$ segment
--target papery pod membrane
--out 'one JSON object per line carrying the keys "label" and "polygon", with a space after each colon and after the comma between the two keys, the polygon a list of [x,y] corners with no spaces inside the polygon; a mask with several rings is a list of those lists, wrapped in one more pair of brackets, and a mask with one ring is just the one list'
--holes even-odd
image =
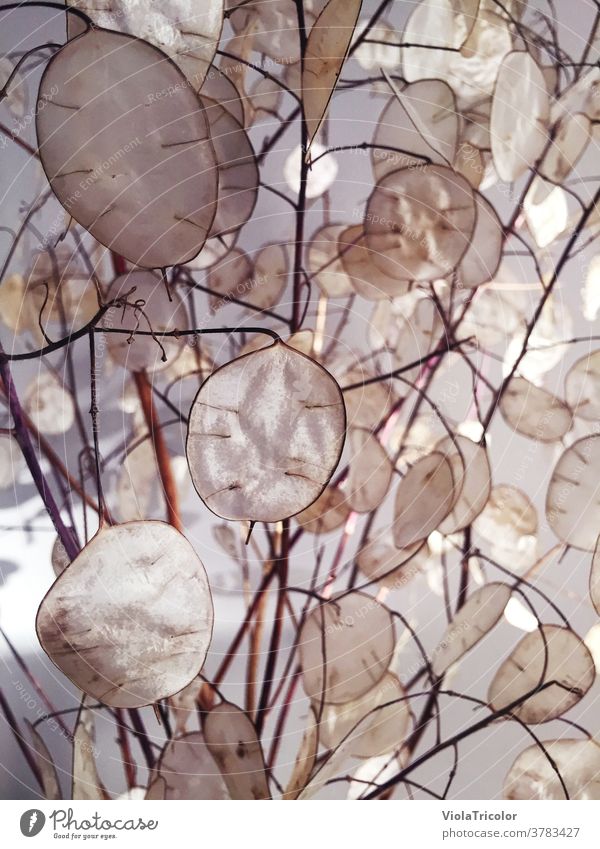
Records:
{"label": "papery pod membrane", "polygon": [[565,398],[567,403],[573,411],[574,415],[587,421],[600,421],[600,351],[597,350],[578,359],[570,368],[565,378]]}
{"label": "papery pod membrane", "polygon": [[23,400],[23,408],[29,416],[37,430],[41,433],[51,435],[63,434],[71,428],[75,420],[75,402],[71,394],[58,377],[52,372],[39,372],[27,388]]}
{"label": "papery pod membrane", "polygon": [[585,115],[581,113],[573,115],[566,115],[558,123],[553,135],[552,142],[540,165],[540,173],[543,178],[557,185],[561,185],[571,172],[584,153],[591,139],[592,126],[589,118]]}
{"label": "papery pod membrane", "polygon": [[451,666],[459,660],[493,628],[501,618],[505,608],[511,597],[512,589],[508,584],[492,582],[474,591],[456,614],[448,627],[444,636],[432,654],[431,659],[432,670],[437,677],[445,674]]}
{"label": "papery pod membrane", "polygon": [[392,751],[401,745],[410,727],[412,718],[409,699],[398,678],[392,672],[387,672],[385,676],[363,696],[353,701],[340,705],[326,705],[322,712],[319,730],[320,743],[326,748],[334,749],[348,737],[347,748],[353,757],[366,758],[374,757]]}
{"label": "papery pod membrane", "polygon": [[377,439],[369,430],[354,428],[349,431],[348,443],[350,451],[349,470],[345,488],[348,503],[353,510],[359,513],[367,513],[377,508],[386,496],[392,479],[393,467],[386,451]]}
{"label": "papery pod membrane", "polygon": [[[584,643],[569,628],[544,624],[541,628],[526,635],[499,667],[490,685],[488,699],[493,710],[501,710],[515,704],[510,712],[527,724],[543,723],[562,715],[583,698],[594,682],[596,673],[593,658]],[[548,685],[529,696],[528,695],[543,685]]]}
{"label": "papery pod membrane", "polygon": [[[163,369],[177,358],[186,343],[184,337],[161,337],[161,333],[188,329],[188,318],[184,303],[177,291],[168,290],[166,282],[157,274],[150,271],[134,270],[115,278],[108,288],[106,299],[119,301],[104,316],[100,326],[107,328],[107,346],[113,360],[132,372],[143,371],[152,372]],[[136,335],[137,330],[155,335]],[[115,329],[128,332],[109,332]]]}
{"label": "papery pod membrane", "polygon": [[203,729],[206,745],[219,768],[232,799],[262,800],[272,798],[269,790],[263,751],[253,723],[245,712],[231,703],[224,702],[211,709],[204,720]]}
{"label": "papery pod membrane", "polygon": [[537,744],[528,747],[519,754],[510,769],[504,781],[502,798],[512,800],[562,800],[566,798],[565,790],[558,777],[559,772],[571,800],[579,800],[600,799],[600,744],[594,739],[561,739],[542,741],[543,749]]}
{"label": "papery pod membrane", "polygon": [[196,676],[203,664],[211,638],[213,619],[213,606],[204,567],[186,538],[169,525],[155,520],[122,524],[101,529],[56,581],[43,600],[37,613],[36,628],[41,645],[55,665],[89,696],[114,707],[138,707],[152,703],[178,692]]}
{"label": "papery pod membrane", "polygon": [[391,274],[377,267],[376,258],[365,237],[362,225],[356,225],[344,229],[338,238],[338,249],[342,265],[350,281],[352,288],[356,293],[369,300],[387,299],[405,294],[411,286],[411,281]]}
{"label": "papery pod membrane", "polygon": [[54,193],[70,215],[104,245],[140,267],[159,268],[184,263],[196,256],[204,245],[214,217],[217,192],[217,168],[204,110],[185,77],[166,55],[145,41],[104,29],[90,29],[62,47],[47,64],[40,85],[36,123],[40,159]]}
{"label": "papery pod membrane", "polygon": [[302,681],[306,694],[316,703],[344,704],[362,696],[383,678],[389,666],[395,646],[395,629],[390,611],[372,597],[360,592],[355,592],[322,603],[309,614],[301,629],[299,639],[300,664],[302,669]]}
{"label": "papery pod membrane", "polygon": [[514,51],[508,54],[504,59],[498,73],[492,102],[491,121],[491,145],[494,164],[500,179],[511,183],[533,166],[543,151],[548,139],[548,126],[550,103],[543,74],[529,52]]}
{"label": "papery pod membrane", "polygon": [[398,589],[402,587],[419,574],[430,553],[427,545],[422,542],[417,542],[405,549],[398,549],[394,544],[391,532],[387,532],[368,541],[357,553],[356,561],[359,568],[365,577],[389,589]]}
{"label": "papery pod membrane", "polygon": [[62,799],[62,795],[57,770],[49,750],[40,734],[32,724],[25,720],[28,727],[29,734],[33,742],[33,755],[41,777],[42,785],[45,799],[50,800],[58,800]]}
{"label": "papery pod membrane", "polygon": [[553,471],[546,495],[546,516],[550,526],[559,539],[578,549],[591,551],[595,549],[600,523],[600,487],[597,471],[600,465],[600,437],[596,434],[578,440],[568,447],[560,457]]}
{"label": "papery pod membrane", "polygon": [[[208,0],[199,6],[191,0],[103,0],[67,0],[67,5],[80,9],[90,16],[97,26],[112,29],[140,38],[160,49],[175,62],[195,90],[199,90],[207,74],[219,43],[223,24],[224,0]],[[81,33],[85,26],[84,22],[71,13],[67,17],[68,38],[73,38]]]}
{"label": "papery pod membrane", "polygon": [[394,543],[399,548],[406,548],[428,537],[448,515],[456,502],[457,493],[451,461],[443,453],[436,451],[422,457],[409,469],[401,480],[396,491],[395,508],[395,516],[393,528]]}
{"label": "papery pod membrane", "polygon": [[19,475],[25,464],[19,445],[11,435],[5,434],[0,434],[0,490],[5,490],[15,487],[18,481]]}
{"label": "papery pod membrane", "polygon": [[436,444],[435,450],[444,453],[451,463],[455,486],[456,499],[448,516],[439,524],[438,529],[442,534],[450,534],[469,526],[483,510],[488,501],[492,486],[491,471],[486,447],[462,435],[452,437],[448,436]]}
{"label": "papery pod membrane", "polygon": [[313,280],[324,295],[330,298],[344,297],[352,294],[353,290],[352,284],[343,264],[338,243],[339,236],[347,229],[345,225],[326,225],[318,230],[311,239],[307,252],[307,266]]}
{"label": "papery pod membrane", "polygon": [[590,598],[597,613],[600,615],[600,552],[597,540],[592,561],[589,583]]}
{"label": "papery pod membrane", "polygon": [[422,80],[408,85],[402,89],[397,88],[392,78],[386,77],[395,94],[381,113],[373,138],[374,147],[371,152],[371,159],[375,180],[379,181],[389,173],[405,167],[418,167],[429,160],[437,164],[446,165],[454,160],[457,145],[459,122],[453,91],[444,81],[432,79]]}
{"label": "papery pod membrane", "polygon": [[96,765],[97,754],[93,714],[87,706],[87,700],[84,696],[77,717],[73,735],[72,754],[72,775],[71,796],[72,800],[108,800],[109,796],[99,776]]}
{"label": "papery pod membrane", "polygon": [[327,114],[328,107],[348,52],[363,0],[328,0],[309,32],[302,63],[302,104],[307,131],[309,148]]}
{"label": "papery pod membrane", "polygon": [[201,93],[200,100],[204,107],[218,168],[218,190],[216,210],[209,234],[212,239],[236,232],[250,219],[257,201],[259,181],[259,173],[252,145],[242,123],[222,104]]}
{"label": "papery pod membrane", "polygon": [[468,289],[473,289],[491,280],[498,270],[502,259],[504,242],[504,231],[503,226],[494,208],[480,192],[474,192],[474,196],[476,208],[476,221],[471,243],[463,257],[457,270],[462,286]]}
{"label": "papery pod membrane", "polygon": [[374,189],[367,204],[364,225],[367,246],[371,249],[375,265],[390,276],[421,281],[429,281],[449,275],[458,265],[469,246],[476,222],[476,207],[472,188],[465,178],[449,168],[438,165],[426,165],[419,169],[405,168],[387,174]]}
{"label": "papery pod membrane", "polygon": [[192,480],[202,500],[215,513],[225,519],[274,522],[288,518],[304,510],[318,498],[331,478],[342,452],[345,433],[345,409],[341,390],[329,373],[310,358],[278,341],[268,347],[236,359],[214,372],[202,386],[190,410],[187,443],[187,454]]}
{"label": "papery pod membrane", "polygon": [[315,763],[317,755],[319,742],[319,728],[316,716],[311,707],[308,713],[307,725],[296,758],[293,770],[282,797],[285,800],[295,800],[306,786]]}
{"label": "papery pod membrane", "polygon": [[[205,742],[203,735],[198,731],[170,740],[163,750],[157,768],[157,777],[161,783],[154,786],[154,798],[181,800],[222,800],[230,798],[227,787],[219,769]],[[152,783],[149,789],[153,788]]]}
{"label": "papery pod membrane", "polygon": [[313,534],[329,533],[339,528],[346,522],[352,511],[344,492],[338,488],[330,485],[326,487],[322,494],[311,505],[296,516],[296,520],[303,530]]}
{"label": "papery pod membrane", "polygon": [[572,426],[573,417],[568,405],[553,394],[521,377],[514,377],[507,386],[498,406],[505,421],[518,432],[530,438],[544,442],[551,442],[561,440]]}

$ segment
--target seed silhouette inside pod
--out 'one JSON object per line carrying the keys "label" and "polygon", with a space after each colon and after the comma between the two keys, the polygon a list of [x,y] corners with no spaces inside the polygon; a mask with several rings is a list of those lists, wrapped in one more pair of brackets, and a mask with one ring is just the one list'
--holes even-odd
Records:
{"label": "seed silhouette inside pod", "polygon": [[204,567],[188,540],[171,526],[159,521],[135,521],[100,530],[56,581],[41,603],[35,624],[42,646],[53,662],[84,692],[103,703],[117,707],[137,707],[149,704],[178,692],[194,678],[202,667],[211,638],[213,619],[213,605]]}
{"label": "seed silhouette inside pod", "polygon": [[324,490],[339,460],[344,443],[346,419],[343,399],[340,387],[329,373],[309,357],[278,341],[272,345],[233,360],[213,373],[201,387],[190,411],[187,442],[187,454],[192,480],[201,498],[214,513],[226,519],[274,522],[293,516],[312,504]]}
{"label": "seed silhouette inside pod", "polygon": [[214,219],[217,190],[217,168],[204,108],[178,67],[161,51],[145,41],[109,30],[91,29],[66,44],[49,62],[40,84],[36,124],[41,162],[56,196],[69,214],[100,242],[136,265],[148,268],[169,266],[189,261],[200,252]]}

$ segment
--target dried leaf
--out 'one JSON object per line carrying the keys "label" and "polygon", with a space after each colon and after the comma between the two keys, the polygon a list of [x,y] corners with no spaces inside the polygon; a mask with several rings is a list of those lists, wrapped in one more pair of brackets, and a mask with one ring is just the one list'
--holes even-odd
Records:
{"label": "dried leaf", "polygon": [[36,623],[38,637],[49,658],[82,690],[103,703],[118,707],[136,707],[146,705],[176,693],[195,677],[202,666],[211,639],[213,610],[209,587],[204,567],[186,538],[169,525],[155,520],[117,525],[100,530],[56,581],[40,605]]}
{"label": "dried leaf", "polygon": [[280,521],[304,510],[322,493],[338,463],[344,443],[345,425],[344,401],[338,385],[327,371],[308,357],[279,342],[268,347],[236,359],[214,372],[202,386],[190,411],[187,444],[187,454],[193,483],[205,504],[216,514],[226,519],[272,522]]}
{"label": "dried leaf", "polygon": [[596,673],[593,658],[584,643],[569,629],[554,625],[543,625],[540,629],[526,635],[499,667],[490,685],[488,699],[492,708],[497,711],[514,704],[510,712],[524,722],[531,724],[546,722],[562,715],[583,698],[594,682]]}
{"label": "dried leaf", "polygon": [[199,253],[211,228],[217,191],[217,173],[204,110],[183,74],[162,52],[146,42],[109,30],[91,29],[66,44],[53,56],[42,75],[36,119],[40,158],[54,193],[70,215],[101,243],[136,265],[148,268],[169,266],[187,262]]}

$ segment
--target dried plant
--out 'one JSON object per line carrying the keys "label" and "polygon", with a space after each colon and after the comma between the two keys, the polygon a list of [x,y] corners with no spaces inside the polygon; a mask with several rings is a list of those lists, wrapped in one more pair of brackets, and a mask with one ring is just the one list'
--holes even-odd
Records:
{"label": "dried plant", "polygon": [[[1,597],[0,624],[11,671],[0,690],[4,737],[20,756],[21,793],[53,799],[486,798],[600,799],[600,754],[596,673],[600,658],[600,350],[594,325],[600,305],[600,188],[596,162],[600,99],[600,3],[578,0],[575,33],[568,9],[516,0],[228,0],[138,0],[3,3],[0,108],[3,204],[0,286],[0,472],[7,544],[20,564],[44,552],[26,580],[39,612],[26,623],[44,651],[41,673],[13,639]],[[67,24],[62,39],[38,42],[58,24]]]}

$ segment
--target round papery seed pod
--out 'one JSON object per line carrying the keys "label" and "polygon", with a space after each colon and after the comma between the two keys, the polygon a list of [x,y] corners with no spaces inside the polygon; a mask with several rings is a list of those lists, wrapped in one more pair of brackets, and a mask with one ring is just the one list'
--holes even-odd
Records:
{"label": "round papery seed pod", "polygon": [[209,584],[203,565],[188,540],[170,525],[159,521],[136,521],[101,529],[57,579],[43,600],[37,613],[36,628],[41,645],[52,661],[78,687],[93,698],[111,706],[132,708],[147,705],[172,695],[187,685],[202,668],[212,634],[213,608]]}
{"label": "round papery seed pod", "polygon": [[203,246],[213,221],[217,196],[217,166],[204,108],[183,74],[167,55],[143,40],[109,30],[92,27],[63,46],[49,61],[41,80],[36,115],[36,123],[40,160],[54,193],[68,213],[105,246],[140,267],[155,268],[182,264],[194,258]]}
{"label": "round papery seed pod", "polygon": [[186,450],[192,481],[203,502],[217,515],[225,519],[276,522],[293,516],[305,509],[321,495],[339,462],[345,438],[346,415],[342,392],[333,377],[312,359],[278,340],[268,347],[235,359],[213,373],[202,385],[190,410]]}

